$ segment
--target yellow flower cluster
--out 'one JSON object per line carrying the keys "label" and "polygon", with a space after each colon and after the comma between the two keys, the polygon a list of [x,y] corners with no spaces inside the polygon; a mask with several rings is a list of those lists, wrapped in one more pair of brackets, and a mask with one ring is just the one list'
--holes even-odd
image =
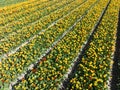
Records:
{"label": "yellow flower cluster", "polygon": [[[113,51],[114,53],[115,42],[116,29],[117,25],[118,17],[118,5],[117,0],[113,1],[112,1],[105,14],[100,25],[99,25],[96,33],[95,33],[93,38],[88,49],[85,54],[81,62],[80,63],[75,76],[71,79],[70,83],[71,83],[67,90],[70,90],[72,87],[72,90],[84,90],[82,89],[89,90],[108,90],[107,84],[108,79],[110,76],[110,71],[112,62],[112,58],[111,58]],[[105,5],[107,3],[103,2],[102,2],[103,4],[101,5]]]}
{"label": "yellow flower cluster", "polygon": [[60,6],[65,4],[66,3],[65,1],[59,4],[57,1],[45,3],[43,3],[41,1],[37,2],[34,3],[30,6],[24,10],[22,10],[17,13],[13,13],[13,14],[8,16],[4,16],[4,18],[2,18],[3,23],[0,24],[4,24],[4,26],[0,28],[3,30],[4,28],[4,32],[1,33],[2,36],[7,35],[5,34],[18,30],[16,29],[21,29],[21,28],[26,26],[27,25],[28,25],[33,22],[40,19],[42,17],[46,15],[47,14],[48,14],[53,11],[58,7],[60,7]]}
{"label": "yellow flower cluster", "polygon": [[[3,55],[1,54],[6,53],[11,50],[18,46],[22,43],[24,42],[34,35],[38,34],[41,30],[46,28],[49,25],[53,23],[53,22],[61,17],[67,13],[68,13],[80,4],[82,1],[78,3],[79,0],[75,1],[77,2],[72,2],[68,5],[63,5],[67,2],[65,1],[64,1],[60,3],[58,3],[50,7],[51,8],[47,7],[51,10],[49,11],[56,9],[60,6],[65,6],[63,7],[62,8],[57,10],[58,11],[52,12],[53,13],[47,12],[45,14],[47,13],[51,13],[49,15],[45,17],[43,17],[42,16],[44,16],[44,14],[43,15],[40,13],[43,13],[42,12],[38,10],[39,11],[39,14],[36,14],[37,15],[42,18],[36,23],[32,25],[32,24],[28,26],[22,28],[24,29],[20,30],[22,29],[18,30],[17,29],[16,27],[15,30],[16,31],[14,35],[8,34],[9,35],[5,37],[8,39],[3,39],[0,43],[0,48],[1,50],[0,55]],[[12,31],[14,31],[12,27],[9,31],[9,28],[7,28],[8,33],[12,32],[13,33]],[[2,33],[5,33],[6,30],[2,30],[1,36],[2,38],[2,34],[4,38],[5,35]],[[37,17],[36,16],[32,14],[31,17],[33,17],[34,16],[37,20]],[[31,20],[31,18],[27,18],[30,20],[27,20],[25,19],[26,22]],[[21,22],[24,23],[23,25],[25,24],[23,19]],[[47,9],[43,10],[43,12],[47,11],[45,10]],[[71,6],[72,4],[72,8]],[[39,15],[40,14],[42,15],[40,16],[41,15]],[[34,21],[33,19],[32,21]]]}
{"label": "yellow flower cluster", "polygon": [[[14,87],[17,88],[22,89],[22,86],[28,88],[28,87],[32,89],[35,88],[32,86],[32,82],[40,82],[36,84],[38,86],[35,86],[40,88],[38,89],[47,89],[52,88],[50,89],[56,90],[63,79],[64,78],[64,74],[67,72],[70,65],[74,60],[74,59],[77,55],[79,51],[79,50],[84,42],[87,38],[88,34],[89,34],[91,29],[88,28],[92,27],[95,23],[95,22],[98,18],[99,17],[94,18],[92,23],[89,24],[89,17],[91,21],[92,20],[91,13],[94,10],[96,10],[95,14],[96,13],[100,12],[102,10],[102,6],[100,10],[100,11],[93,8],[89,14],[88,14],[84,20],[78,23],[77,24],[74,29],[63,38],[51,52],[46,58],[46,61],[41,61],[39,66],[36,67],[37,71],[34,73],[31,71],[26,77],[27,82],[26,83],[20,82],[20,84]],[[92,1],[90,5],[88,3],[87,7],[91,7],[89,6],[95,2],[96,1]],[[87,27],[84,26],[86,25],[80,23],[85,23],[91,25]],[[98,5],[101,6],[99,2],[96,6],[97,7]],[[38,80],[38,78],[43,78],[42,80]],[[78,87],[79,89],[79,85],[75,85]],[[80,82],[76,82],[79,84],[80,84]],[[45,88],[44,85],[44,84],[46,84]],[[86,82],[86,81],[87,80],[83,81]],[[34,77],[36,78],[33,78]]]}
{"label": "yellow flower cluster", "polygon": [[[6,9],[9,10],[11,10],[7,8],[16,8],[14,7],[19,6],[20,2],[21,4],[26,3],[28,0],[5,0],[7,1],[2,0],[1,2],[0,0],[0,9],[3,8],[6,10]],[[32,0],[30,0],[30,1],[34,1]],[[1,9],[1,11],[2,11],[2,10]],[[25,2],[25,1],[26,1],[26,2]]]}
{"label": "yellow flower cluster", "polygon": [[[16,13],[20,13],[23,9],[24,12],[24,10],[30,8],[28,7],[32,7],[32,5],[35,6],[32,4],[35,4],[39,1],[35,0],[30,0],[28,1],[16,4],[10,5],[12,6],[8,6],[1,8],[0,9],[0,13],[1,11],[0,16],[0,22],[1,20],[0,25],[3,25],[4,21],[2,21],[6,19],[4,18],[7,17],[14,16],[14,13],[16,16]],[[11,0],[7,0],[9,1]],[[44,1],[46,0],[42,0]],[[5,3],[5,2],[4,1],[4,3]],[[41,3],[42,3],[42,2],[41,1]]]}
{"label": "yellow flower cluster", "polygon": [[[26,70],[29,65],[33,63],[43,54],[44,54],[47,49],[52,45],[54,41],[58,40],[66,30],[76,22],[76,19],[80,18],[84,12],[83,9],[83,7],[85,11],[92,2],[88,2],[86,3],[82,6],[77,8],[72,12],[74,13],[71,13],[63,18],[64,19],[59,20],[57,24],[56,24],[50,28],[46,30],[47,31],[42,33],[44,34],[42,34],[36,38],[34,39],[28,44],[24,47],[19,49],[17,52],[7,57],[9,58],[5,59],[2,59],[2,65],[0,66],[1,70],[1,73],[5,76],[1,78],[4,79],[8,79],[6,80],[10,81],[14,80],[17,76],[17,75],[22,73],[25,69]],[[80,5],[82,1],[77,0],[70,5],[66,6],[67,8],[63,10],[62,9],[62,12],[58,12],[59,13],[54,15],[58,15],[62,14],[63,11],[68,10],[69,10],[69,7],[71,11],[73,9],[77,6]],[[64,69],[66,67],[60,66],[59,67],[60,69]],[[65,52],[70,54],[70,50],[68,51],[65,50]],[[63,54],[59,54],[59,57],[63,56],[61,55]],[[59,51],[62,49],[58,48]],[[77,36],[76,36],[73,38],[77,38]],[[66,48],[66,46],[65,46],[62,48]],[[67,61],[64,62],[67,64]],[[52,79],[54,80],[54,76]],[[70,44],[72,44],[71,41]],[[73,7],[70,6],[72,5]],[[60,63],[62,63],[61,61]],[[8,67],[10,68],[7,68]]]}
{"label": "yellow flower cluster", "polygon": [[[61,1],[57,0],[30,0],[29,3],[25,2],[19,5],[19,4],[13,7],[1,9],[0,8],[0,12],[3,12],[0,16],[4,18],[0,18],[0,27],[4,29],[4,32],[1,28],[0,33],[1,39],[6,36],[7,39],[3,39],[0,43],[0,55],[4,54],[13,49],[33,36],[38,34],[42,30],[40,29],[45,29],[45,32],[43,32],[36,37],[23,47],[22,47],[17,51],[13,54],[10,55],[6,58],[2,58],[0,65],[0,87],[4,87],[6,84],[10,84],[10,82],[16,80],[18,75],[22,73],[27,70],[28,66],[36,62],[52,45],[56,41],[67,31],[71,29],[54,47],[50,53],[42,58],[38,65],[32,69],[30,71],[19,83],[13,87],[16,90],[39,90],[43,89],[48,90],[57,90],[62,82],[65,78],[66,74],[77,56],[85,41],[87,40],[92,29],[98,20],[103,10],[108,2],[108,0],[93,0],[68,0],[70,1],[65,0]],[[66,88],[69,90],[84,90],[82,89],[89,90],[103,90],[107,89],[107,82],[108,78],[110,69],[110,64],[112,64],[111,54],[114,52],[114,46],[117,22],[118,6],[117,0],[111,1],[111,3],[100,24],[95,34],[79,65],[76,72],[74,77],[70,81],[70,85]],[[77,22],[73,29],[69,28],[74,25],[74,24],[89,8],[90,9],[86,15],[82,18],[80,22]],[[58,20],[54,25],[49,28],[46,28],[55,21]],[[38,18],[38,22],[31,24],[31,22],[36,21]],[[14,37],[9,34],[17,32],[14,35]],[[41,9],[45,7],[47,9]],[[7,26],[7,29],[3,28]],[[89,7],[93,5],[92,8]],[[13,14],[10,12],[14,12]],[[13,8],[16,7],[16,9]]]}

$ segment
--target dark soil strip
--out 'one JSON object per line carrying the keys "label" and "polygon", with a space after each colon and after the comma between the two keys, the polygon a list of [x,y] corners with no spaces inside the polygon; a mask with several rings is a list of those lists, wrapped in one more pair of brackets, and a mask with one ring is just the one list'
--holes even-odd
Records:
{"label": "dark soil strip", "polygon": [[109,1],[106,6],[101,15],[94,27],[91,34],[90,35],[87,41],[80,52],[80,53],[77,60],[73,63],[75,64],[73,65],[71,70],[69,74],[68,75],[68,79],[67,77],[64,81],[63,79],[62,86],[61,88],[60,86],[60,90],[66,90],[66,89],[70,83],[70,80],[74,77],[75,73],[77,70],[77,68],[79,64],[83,57],[83,56],[88,48],[90,44],[91,40],[92,42],[93,36],[96,32],[99,25],[102,20],[103,17],[111,1],[112,0],[109,0]]}
{"label": "dark soil strip", "polygon": [[117,84],[120,83],[118,80],[119,77],[120,79],[120,67],[118,65],[118,61],[120,64],[120,12],[119,10],[119,15],[118,24],[116,38],[117,36],[116,43],[116,47],[115,47],[114,60],[113,58],[114,62],[112,69],[112,73],[111,86],[111,90],[119,90],[120,88],[118,88]]}

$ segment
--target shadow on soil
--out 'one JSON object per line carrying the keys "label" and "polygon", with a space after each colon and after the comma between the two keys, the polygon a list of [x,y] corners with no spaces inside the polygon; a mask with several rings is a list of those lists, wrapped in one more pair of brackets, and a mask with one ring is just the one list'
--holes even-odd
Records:
{"label": "shadow on soil", "polygon": [[114,56],[114,62],[112,70],[112,75],[111,86],[111,90],[119,90],[118,86],[116,85],[119,83],[120,83],[118,79],[120,76],[120,67],[118,66],[118,62],[120,62],[120,12],[119,10],[119,15],[118,24],[116,38],[117,36],[116,42],[116,46]]}

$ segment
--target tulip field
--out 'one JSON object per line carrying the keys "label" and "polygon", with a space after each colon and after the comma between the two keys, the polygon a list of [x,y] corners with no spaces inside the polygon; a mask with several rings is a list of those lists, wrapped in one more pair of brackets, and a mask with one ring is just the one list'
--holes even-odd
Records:
{"label": "tulip field", "polygon": [[[110,89],[112,84],[110,83],[112,79],[112,66],[114,62],[114,53],[116,50],[116,45],[118,21],[120,1],[119,3],[118,0],[5,0],[1,0],[0,3],[0,90],[106,90]],[[120,89],[120,76],[117,77],[118,81],[116,85],[116,88]],[[118,65],[120,68],[120,59]]]}
{"label": "tulip field", "polygon": [[24,1],[28,1],[26,0],[0,0],[0,7],[9,6],[13,4],[16,4]]}

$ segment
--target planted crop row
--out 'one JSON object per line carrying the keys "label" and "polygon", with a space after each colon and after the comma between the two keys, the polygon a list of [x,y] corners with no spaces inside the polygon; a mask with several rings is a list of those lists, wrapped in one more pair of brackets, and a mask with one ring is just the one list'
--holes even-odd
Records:
{"label": "planted crop row", "polygon": [[[12,9],[10,9],[10,11],[6,9],[10,8],[10,6],[8,7],[2,8],[0,11],[1,12],[0,15],[0,27],[2,27],[13,21],[15,21],[18,16],[19,18],[23,16],[21,15],[24,15],[26,13],[22,11],[26,11],[28,14],[27,10],[29,10],[31,8],[45,3],[45,0],[41,0],[43,1],[30,1],[29,3],[27,2],[22,3],[17,5],[17,6]],[[5,21],[7,22],[4,22]]]}
{"label": "planted crop row", "polygon": [[20,0],[22,1],[16,0],[1,0],[0,3],[0,8],[6,6],[18,3],[26,1],[27,0]]}
{"label": "planted crop row", "polygon": [[78,64],[77,72],[76,72],[74,77],[71,79],[70,84],[69,84],[67,89],[70,90],[80,90],[84,88],[86,90],[86,89],[91,90],[108,90],[108,80],[110,76],[110,72],[113,61],[112,60],[112,55],[115,49],[114,50],[115,44],[115,39],[117,23],[118,18],[115,16],[118,16],[118,7],[117,0],[113,1],[111,1],[111,3],[108,9],[103,18],[101,23],[98,27],[97,31],[93,36],[93,40],[91,41],[89,46],[85,53],[85,54],[82,59],[79,65]]}
{"label": "planted crop row", "polygon": [[[58,1],[54,2],[56,3],[52,2],[48,2],[52,4],[53,3],[53,5],[51,5],[45,8],[41,9],[40,9],[34,13],[31,13],[31,15],[29,10],[26,10],[29,15],[25,17],[23,17],[24,15],[25,14],[22,14],[18,15],[20,14],[15,15],[19,17],[17,18],[20,18],[18,21],[17,22],[16,17],[12,16],[14,17],[9,17],[4,19],[6,20],[3,19],[3,23],[1,24],[6,25],[4,24],[8,23],[12,21],[16,21],[14,22],[13,22],[7,25],[8,29],[6,29],[6,26],[2,28],[1,26],[1,29],[5,29],[5,31],[3,32],[7,33],[7,30],[12,32],[13,31],[19,29],[23,28],[22,27],[27,25],[39,19],[44,16],[49,14],[49,13],[54,11],[66,5],[67,1],[58,2],[60,1],[56,2]],[[33,8],[39,8],[37,6]],[[22,13],[25,11],[21,12]],[[21,19],[20,17],[22,17]]]}
{"label": "planted crop row", "polygon": [[37,0],[30,0],[28,1],[16,4],[6,7],[0,8],[0,13],[1,11],[0,16],[0,17],[4,17],[8,16],[8,17],[12,15],[18,13],[23,11],[21,10],[29,9],[27,8],[32,8],[32,6],[35,6],[38,2],[41,3],[39,2],[44,3],[46,3],[46,0],[39,1]]}
{"label": "planted crop row", "polygon": [[[62,5],[63,7],[66,2],[67,4],[67,1],[63,1],[59,2],[60,1],[53,1],[55,2],[52,1],[47,3],[41,4],[40,5],[41,1],[40,3],[38,1],[39,4],[35,6],[34,7],[34,8],[29,9],[25,9],[25,11],[18,13],[11,15],[13,16],[3,18],[3,23],[1,24],[6,25],[6,23],[8,28],[9,26],[12,27],[12,25],[15,26],[16,23],[17,25],[16,26],[20,26],[22,22],[22,25],[26,25],[27,22],[29,22],[29,23],[33,21],[38,19],[44,15],[45,15],[57,9],[58,8],[62,7]],[[17,20],[17,18],[20,20],[16,21],[14,20]],[[30,17],[33,15],[34,15],[34,17]],[[34,13],[32,12],[30,11],[34,11]],[[30,14],[27,16],[25,15]],[[33,10],[36,9],[36,11]],[[27,21],[25,21],[26,18]],[[48,3],[48,7],[47,5]],[[15,28],[17,27],[15,27],[13,27]],[[15,22],[12,22],[13,21]]]}
{"label": "planted crop row", "polygon": [[2,74],[1,80],[5,80],[6,83],[6,81],[8,82],[15,79],[18,74],[23,73],[24,70],[27,69],[27,68],[30,64],[35,62],[40,56],[41,58],[41,55],[45,53],[50,46],[51,48],[52,43],[59,39],[62,34],[71,26],[76,22],[76,20],[80,18],[85,11],[86,10],[90,7],[90,5],[94,3],[97,0],[93,1],[89,1],[80,7],[74,10],[73,13],[72,13],[68,16],[67,16],[62,19],[58,21],[59,22],[47,30],[38,37],[34,39],[28,44],[22,48],[21,48],[14,54],[10,56],[9,55],[7,59],[3,59],[2,62],[1,67],[0,65],[0,70]]}
{"label": "planted crop row", "polygon": [[[30,37],[34,36],[34,35],[39,33],[41,31],[49,26],[57,20],[61,18],[66,14],[68,13],[73,14],[69,12],[71,12],[71,10],[73,10],[80,5],[81,5],[81,4],[83,1],[80,2],[79,0],[76,1],[70,4],[69,5],[62,8],[53,13],[52,13],[49,15],[41,19],[40,21],[33,25],[28,27],[25,27],[25,29],[19,31],[19,29],[16,34],[12,36],[11,35],[6,38],[8,39],[6,39],[2,41],[1,41],[0,45],[0,49],[1,53],[0,52],[1,56],[2,54],[7,52],[11,50],[12,49],[13,49],[18,46],[22,43],[29,39]],[[72,8],[71,6],[72,4]]]}
{"label": "planted crop row", "polygon": [[[7,35],[12,36],[12,33],[16,33],[17,35],[18,31],[20,34],[20,30],[23,34],[24,30],[22,29],[28,29],[33,26],[31,26],[31,25],[41,22],[42,25],[43,18],[44,19],[48,18],[46,19],[48,19],[49,15],[53,14],[54,12],[54,15],[56,11],[57,12],[61,7],[61,9],[67,5],[68,3],[64,1],[64,2],[59,3],[61,4],[57,3],[58,4],[52,5],[50,8],[50,6],[45,9],[41,10],[42,11],[38,10],[38,12],[35,12],[35,13],[28,16],[24,18],[24,17],[19,20],[12,23],[11,24],[9,27],[8,25],[6,29],[6,27],[0,29],[3,29],[0,31],[0,35],[1,35],[0,39],[3,39],[0,41],[4,41],[4,38],[7,38],[9,36]],[[46,11],[47,9],[51,10],[47,12]],[[57,5],[59,7],[54,7]],[[45,13],[43,14],[40,13]],[[53,18],[52,20],[54,20]],[[46,26],[45,24],[44,26]],[[41,27],[43,26],[39,26]]]}
{"label": "planted crop row", "polygon": [[[77,24],[72,31],[67,34],[54,48],[49,54],[40,61],[38,66],[32,69],[30,73],[25,76],[19,84],[15,86],[15,89],[30,89],[28,88],[35,89],[45,89],[56,90],[58,89],[61,82],[64,78],[66,76],[64,76],[71,66],[71,62],[72,64],[78,53],[80,48],[82,48],[82,46],[84,43],[84,42],[88,37],[90,33],[92,28],[96,22],[100,15],[107,2],[107,0],[103,3],[102,0],[95,5],[82,20],[78,23]],[[91,21],[93,23],[88,23]]]}
{"label": "planted crop row", "polygon": [[11,25],[13,25],[15,29],[15,24],[20,24],[20,20],[21,21],[25,19],[30,18],[31,19],[29,15],[34,15],[34,13],[38,13],[39,14],[38,12],[42,12],[41,13],[47,9],[45,8],[47,8],[57,3],[59,3],[59,1],[50,1],[45,3],[38,1],[40,2],[36,2],[32,4],[32,7],[29,7],[24,10],[21,10],[21,12],[15,11],[14,10],[14,14],[2,17],[1,20],[2,21],[4,22],[0,24],[2,25],[1,28],[2,29],[6,28],[5,27],[9,28],[13,26]]}

